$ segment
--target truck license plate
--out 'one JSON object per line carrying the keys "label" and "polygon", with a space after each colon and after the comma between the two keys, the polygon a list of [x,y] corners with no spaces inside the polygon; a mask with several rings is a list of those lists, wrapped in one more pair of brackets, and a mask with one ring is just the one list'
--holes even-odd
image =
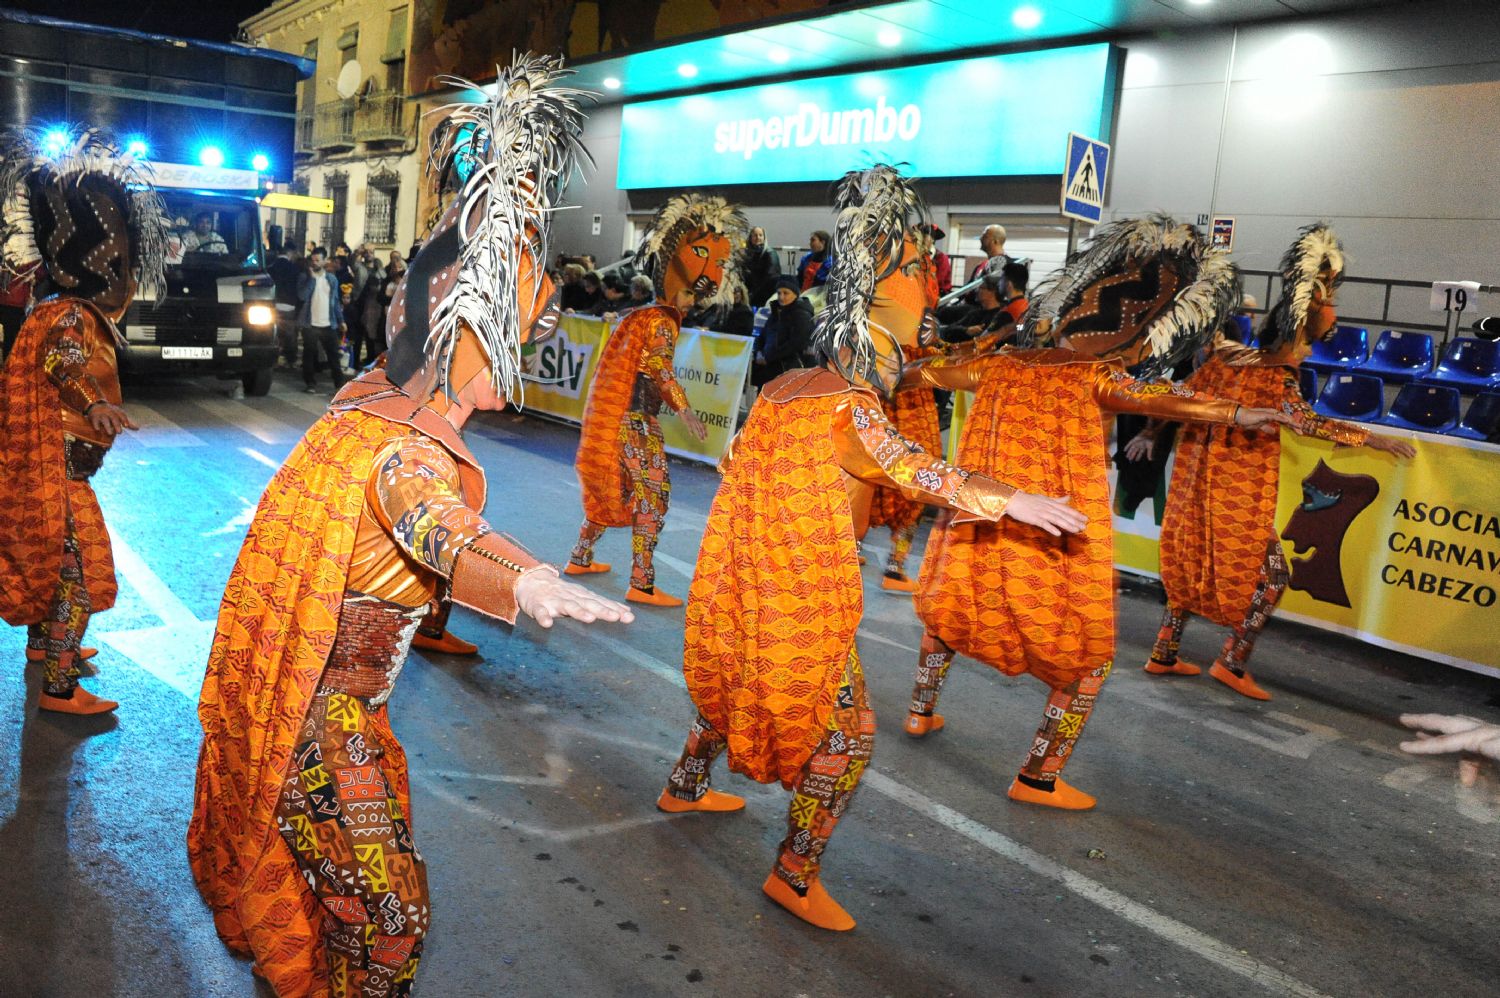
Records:
{"label": "truck license plate", "polygon": [[173,347],[165,346],[160,349],[163,360],[213,360],[213,347]]}

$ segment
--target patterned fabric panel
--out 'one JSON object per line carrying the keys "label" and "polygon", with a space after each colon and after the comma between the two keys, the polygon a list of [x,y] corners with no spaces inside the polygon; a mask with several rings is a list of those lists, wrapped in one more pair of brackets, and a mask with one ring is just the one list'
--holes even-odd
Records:
{"label": "patterned fabric panel", "polygon": [[[929,454],[939,455],[943,453],[937,408],[931,389],[921,388],[897,392],[893,399],[883,401],[884,411],[891,423],[902,436],[918,444]],[[870,527],[885,526],[897,531],[908,529],[916,525],[926,504],[909,500],[893,489],[878,489],[871,506]]]}
{"label": "patterned fabric panel", "polygon": [[862,591],[848,497],[832,439],[833,414],[844,394],[777,402],[761,398],[746,421],[711,509],[688,600],[683,668],[692,699],[702,714],[727,740],[730,768],[760,782],[779,781],[790,789],[824,734],[862,612]]}
{"label": "patterned fabric panel", "polygon": [[960,444],[959,465],[977,474],[991,475],[1028,492],[1067,496],[1090,520],[1083,533],[1060,538],[1013,520],[946,527],[930,537],[918,584],[916,609],[927,630],[955,649],[1010,674],[1028,672],[1059,689],[1112,659],[1115,637],[1113,553],[1102,417],[1095,395],[1101,364],[1027,364],[1000,354],[989,360]]}

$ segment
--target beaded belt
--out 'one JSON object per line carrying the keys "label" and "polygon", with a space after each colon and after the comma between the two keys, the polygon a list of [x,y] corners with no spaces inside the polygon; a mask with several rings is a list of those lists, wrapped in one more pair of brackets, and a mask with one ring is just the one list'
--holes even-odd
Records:
{"label": "beaded belt", "polygon": [[77,481],[86,481],[98,472],[109,448],[98,444],[72,437],[64,437],[64,453],[67,479]]}
{"label": "beaded belt", "polygon": [[335,640],[319,684],[320,691],[338,692],[366,699],[374,706],[382,705],[389,696],[407,656],[416,628],[426,613],[427,607],[410,608],[363,594],[350,592],[345,595],[340,612]]}

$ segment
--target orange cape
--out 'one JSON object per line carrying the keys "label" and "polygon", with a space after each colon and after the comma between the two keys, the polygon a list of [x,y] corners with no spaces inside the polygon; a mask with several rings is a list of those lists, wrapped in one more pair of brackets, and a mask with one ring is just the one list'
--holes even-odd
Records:
{"label": "orange cape", "polygon": [[584,414],[575,465],[580,482],[585,516],[594,523],[609,527],[629,526],[633,519],[625,496],[624,472],[618,437],[621,423],[629,407],[644,352],[657,323],[677,314],[674,310],[661,306],[646,306],[626,314],[610,335],[603,346]]}
{"label": "orange cape", "polygon": [[[332,646],[367,487],[379,449],[405,424],[426,432],[460,457],[466,496],[483,506],[483,476],[451,427],[392,387],[382,371],[363,375],[340,393],[334,408],[311,427],[265,490],[225,590],[198,711],[204,732],[188,846],[190,864],[200,891],[213,911],[218,934],[233,952],[253,956],[280,996],[326,998],[328,987],[321,929],[322,913],[278,830],[275,814],[296,738]],[[386,755],[382,765],[406,815],[411,816],[405,756],[390,730],[385,709],[369,714]]]}
{"label": "orange cape", "polygon": [[1096,361],[1034,365],[1003,357],[986,374],[964,427],[956,464],[972,472],[997,478],[1028,492],[1067,496],[1090,520],[1082,533],[1058,538],[1009,518],[937,529],[928,542],[915,599],[916,610],[926,629],[960,652],[1012,675],[1027,671],[1057,689],[1111,660],[1115,644],[1114,572],[1106,455],[1101,410],[1093,395]]}
{"label": "orange cape", "polygon": [[59,392],[43,368],[49,333],[65,312],[76,306],[93,328],[91,335],[97,349],[114,349],[106,322],[88,302],[73,298],[54,298],[37,304],[21,328],[13,349],[0,374],[0,618],[13,625],[37,623],[46,618],[59,581],[67,514],[71,512],[81,553],[86,587],[95,614],[114,606],[117,590],[109,538],[96,496],[87,482],[67,479]]}
{"label": "orange cape", "polygon": [[[1275,519],[1279,482],[1280,434],[1244,431],[1238,428],[1186,422],[1180,427],[1160,541],[1161,577],[1170,605],[1229,627],[1240,623],[1250,605],[1269,542],[1275,539]],[[1188,379],[1187,385],[1197,392],[1238,401],[1242,406],[1281,408],[1287,369],[1277,366],[1232,366],[1215,356]]]}
{"label": "orange cape", "polygon": [[853,390],[844,380],[825,371],[803,390],[827,394],[777,395],[788,379],[806,378],[810,372],[797,370],[767,385],[733,445],[733,455],[711,508],[686,609],[684,670],[689,692],[700,712],[727,740],[730,768],[764,784],[777,780],[789,788],[822,738],[862,613],[862,588],[848,494],[832,440],[832,417],[839,400]]}

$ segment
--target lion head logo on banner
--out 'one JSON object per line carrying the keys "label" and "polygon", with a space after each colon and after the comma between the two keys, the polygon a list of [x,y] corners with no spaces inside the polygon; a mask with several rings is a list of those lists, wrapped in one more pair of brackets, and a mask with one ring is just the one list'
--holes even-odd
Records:
{"label": "lion head logo on banner", "polygon": [[1337,473],[1321,461],[1302,481],[1303,498],[1280,534],[1292,547],[1292,554],[1306,556],[1290,558],[1291,576],[1289,588],[1305,592],[1314,599],[1347,608],[1351,606],[1343,576],[1341,554],[1343,542],[1355,519],[1375,500],[1380,490],[1379,482],[1370,475]]}

